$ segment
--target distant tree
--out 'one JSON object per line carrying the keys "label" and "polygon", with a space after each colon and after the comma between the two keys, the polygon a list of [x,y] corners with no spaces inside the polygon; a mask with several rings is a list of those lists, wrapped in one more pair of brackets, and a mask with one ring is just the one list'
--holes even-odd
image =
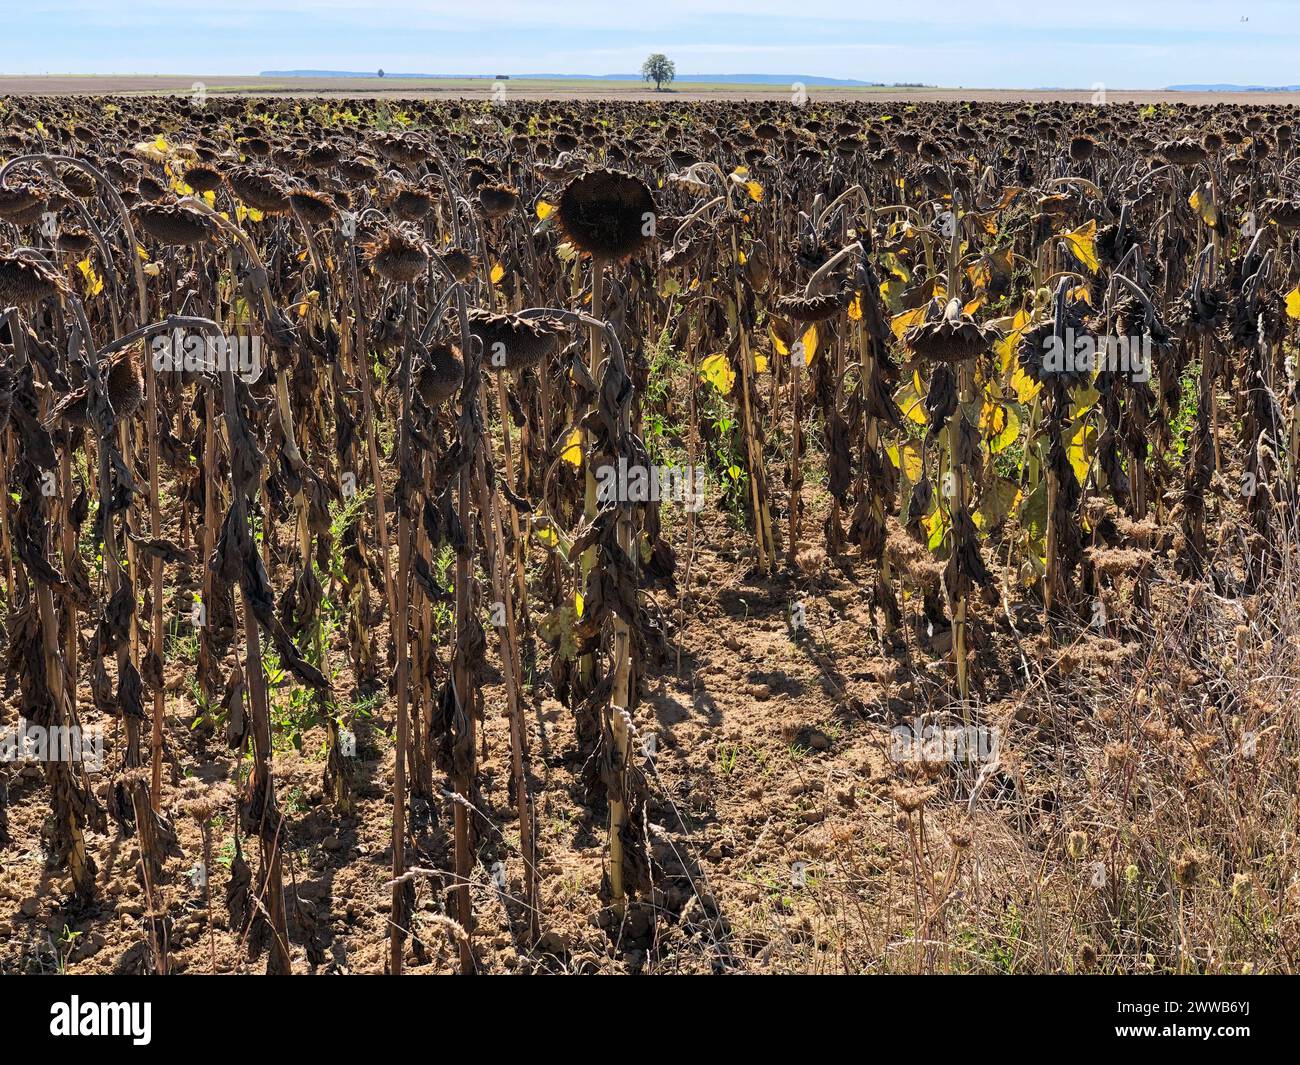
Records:
{"label": "distant tree", "polygon": [[385,77],[385,71],[381,68],[377,71],[377,76],[381,79]]}
{"label": "distant tree", "polygon": [[663,85],[671,83],[675,76],[675,64],[663,54],[656,53],[649,56],[642,67],[642,77],[645,82],[654,81],[656,91],[661,91]]}

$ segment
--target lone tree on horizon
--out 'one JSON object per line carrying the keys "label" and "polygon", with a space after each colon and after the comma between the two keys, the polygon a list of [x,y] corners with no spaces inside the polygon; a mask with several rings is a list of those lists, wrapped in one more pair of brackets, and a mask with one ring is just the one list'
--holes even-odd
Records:
{"label": "lone tree on horizon", "polygon": [[655,81],[655,91],[662,91],[662,86],[671,82],[675,76],[675,64],[661,53],[656,53],[649,56],[642,67],[641,73],[644,81]]}

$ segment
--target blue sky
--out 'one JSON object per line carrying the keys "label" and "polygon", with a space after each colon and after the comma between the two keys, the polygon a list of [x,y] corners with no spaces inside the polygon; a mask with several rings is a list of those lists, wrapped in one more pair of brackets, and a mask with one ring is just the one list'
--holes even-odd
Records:
{"label": "blue sky", "polygon": [[383,3],[335,0],[7,0],[0,49],[0,73],[173,73],[211,76],[296,68],[403,71],[458,74],[557,72],[592,74],[634,72],[649,51],[665,51],[681,72],[796,74],[979,87],[1070,87],[1153,88],[1179,83],[1300,84],[1300,4],[1295,0],[1084,0],[888,0],[811,0],[777,3],[766,0],[488,0],[482,3],[400,0]]}

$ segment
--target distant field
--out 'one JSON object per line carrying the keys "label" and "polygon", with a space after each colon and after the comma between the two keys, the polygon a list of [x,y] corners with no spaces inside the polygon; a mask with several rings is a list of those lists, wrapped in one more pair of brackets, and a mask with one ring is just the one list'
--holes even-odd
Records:
{"label": "distant field", "polygon": [[[235,76],[52,75],[48,76],[0,75],[0,95],[75,94],[188,94],[196,82],[202,82],[209,93],[228,94],[383,96],[432,96],[483,99],[492,97],[492,79],[267,78]],[[755,99],[788,100],[793,90],[787,85],[677,82],[670,92],[657,93],[642,83],[610,80],[567,79],[563,80],[511,80],[504,82],[508,95],[523,99],[603,99],[654,100]],[[828,101],[871,99],[911,102],[927,100],[1044,101],[1090,102],[1093,93],[1087,90],[1026,90],[966,88],[808,87],[809,96]],[[1259,103],[1300,105],[1300,93],[1210,93],[1112,89],[1107,96],[1111,102]]]}
{"label": "distant field", "polygon": [[[209,93],[299,95],[343,94],[348,95],[448,95],[482,99],[492,95],[494,79],[488,78],[369,78],[194,76],[71,75],[37,76],[0,75],[0,95],[87,93],[189,93],[196,82],[202,82]],[[577,79],[503,80],[508,93],[537,98],[603,98],[762,97],[787,98],[794,89],[783,85],[731,83],[676,82],[668,92],[658,93],[640,81]],[[863,94],[878,94],[889,90],[870,88],[852,89],[808,87],[809,94],[852,97]]]}

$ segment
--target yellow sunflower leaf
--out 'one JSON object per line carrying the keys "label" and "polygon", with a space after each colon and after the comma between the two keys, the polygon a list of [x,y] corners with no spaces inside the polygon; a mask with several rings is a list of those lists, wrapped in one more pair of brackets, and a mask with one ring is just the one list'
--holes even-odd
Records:
{"label": "yellow sunflower leaf", "polygon": [[923,305],[912,310],[903,312],[891,318],[891,329],[897,339],[901,340],[905,332],[913,326],[921,324],[924,320],[926,307]]}
{"label": "yellow sunflower leaf", "polygon": [[539,200],[536,206],[536,214],[539,220],[544,220],[550,216],[555,209],[554,205],[544,200]]}
{"label": "yellow sunflower leaf", "polygon": [[709,356],[701,362],[700,378],[712,384],[722,396],[729,394],[734,385],[735,375],[724,352]]}
{"label": "yellow sunflower leaf", "polygon": [[104,283],[101,277],[97,274],[92,265],[89,256],[87,258],[78,262],[77,266],[83,277],[85,282],[84,288],[87,296],[96,296],[103,291]]}
{"label": "yellow sunflower leaf", "polygon": [[893,275],[906,284],[911,280],[911,272],[901,261],[896,253],[890,252],[880,254],[880,263]]}
{"label": "yellow sunflower leaf", "polygon": [[1300,319],[1300,286],[1298,286],[1286,294],[1286,309],[1288,316],[1294,319]]}
{"label": "yellow sunflower leaf", "polygon": [[1067,450],[1069,460],[1080,485],[1086,484],[1095,448],[1096,430],[1094,426],[1085,422],[1081,422],[1069,441]]}
{"label": "yellow sunflower leaf", "polygon": [[916,484],[920,482],[924,474],[924,467],[922,455],[919,445],[913,440],[906,440],[899,446],[891,446],[886,450],[891,461],[904,475],[910,484]]}
{"label": "yellow sunflower leaf", "polygon": [[936,507],[930,515],[922,519],[922,523],[928,532],[927,548],[932,551],[937,551],[943,542],[948,530],[948,522],[946,513],[943,508]]}
{"label": "yellow sunflower leaf", "polygon": [[1011,376],[1010,385],[1015,392],[1019,403],[1030,404],[1041,389],[1041,384],[1033,381],[1018,365]]}
{"label": "yellow sunflower leaf", "polygon": [[816,324],[812,324],[805,332],[799,343],[803,346],[805,365],[811,365],[817,353],[818,347],[818,333]]}
{"label": "yellow sunflower leaf", "polygon": [[582,463],[582,454],[583,434],[581,429],[576,428],[571,430],[566,439],[564,448],[561,454],[561,458],[576,468],[580,467]]}
{"label": "yellow sunflower leaf", "polygon": [[505,272],[502,264],[498,263],[492,267],[490,274],[490,279],[492,284],[498,284],[503,277]]}
{"label": "yellow sunflower leaf", "polygon": [[789,348],[769,323],[769,335],[771,339],[774,351],[778,357],[783,357],[789,355]]}
{"label": "yellow sunflower leaf", "polygon": [[1189,197],[1189,205],[1196,211],[1207,226],[1213,227],[1217,224],[1218,218],[1217,208],[1214,202],[1212,186],[1207,182],[1196,188]]}
{"label": "yellow sunflower leaf", "polygon": [[1000,370],[1005,373],[1013,364],[1015,357],[1016,350],[1024,333],[1031,323],[1031,316],[1028,311],[1021,309],[1012,319],[1010,329],[1005,337],[994,344],[994,351],[998,357]]}
{"label": "yellow sunflower leaf", "polygon": [[879,290],[881,299],[891,312],[897,308],[901,301],[905,287],[903,282],[895,278],[890,278],[880,283]]}
{"label": "yellow sunflower leaf", "polygon": [[895,397],[895,402],[906,417],[918,425],[927,425],[928,417],[922,397],[911,382],[902,387]]}
{"label": "yellow sunflower leaf", "polygon": [[861,293],[856,293],[848,308],[848,316],[851,321],[860,321],[862,316]]}
{"label": "yellow sunflower leaf", "polygon": [[980,419],[980,430],[987,439],[990,453],[995,455],[1005,450],[1019,438],[1020,422],[1014,409],[1004,404],[985,402],[982,407]]}
{"label": "yellow sunflower leaf", "polygon": [[1021,489],[1013,482],[1000,477],[984,488],[979,504],[972,515],[973,522],[978,530],[985,531],[1000,524],[1017,505],[1022,497]]}
{"label": "yellow sunflower leaf", "polygon": [[1081,301],[1091,306],[1091,299],[1087,285],[1079,285],[1068,293],[1068,299]]}
{"label": "yellow sunflower leaf", "polygon": [[1074,255],[1085,267],[1090,272],[1095,273],[1099,268],[1100,263],[1096,251],[1096,238],[1097,224],[1095,219],[1090,219],[1086,224],[1074,230],[1061,234],[1061,238],[1065,241]]}

